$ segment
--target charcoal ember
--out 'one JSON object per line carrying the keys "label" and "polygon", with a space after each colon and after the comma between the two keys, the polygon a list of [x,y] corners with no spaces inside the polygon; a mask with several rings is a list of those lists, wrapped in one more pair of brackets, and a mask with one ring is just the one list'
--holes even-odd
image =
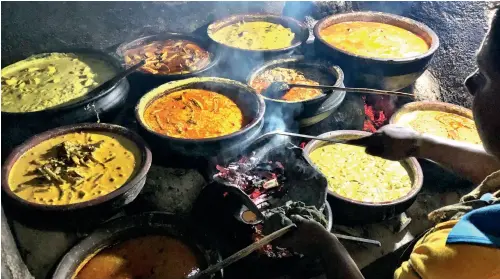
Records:
{"label": "charcoal ember", "polygon": [[286,179],[284,173],[285,171],[282,163],[270,161],[254,164],[255,160],[247,157],[243,157],[236,162],[230,163],[226,168],[218,165],[216,167],[219,172],[218,177],[223,179],[232,184],[235,185],[245,192],[253,201],[264,194],[270,195],[276,193],[282,194],[283,183]]}

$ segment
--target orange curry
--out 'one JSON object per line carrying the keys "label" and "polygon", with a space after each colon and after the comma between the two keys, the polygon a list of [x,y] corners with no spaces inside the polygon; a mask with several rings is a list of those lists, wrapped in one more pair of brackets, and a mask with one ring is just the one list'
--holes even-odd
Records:
{"label": "orange curry", "polygon": [[386,59],[397,58],[404,58],[418,56],[428,51],[429,46],[423,38],[405,29],[392,25],[376,22],[356,22],[344,22],[332,25],[321,30],[320,35],[326,42],[340,49],[357,55],[374,58],[382,58]]}
{"label": "orange curry", "polygon": [[178,138],[195,139],[212,138],[230,134],[239,130],[245,125],[242,112],[234,102],[229,98],[221,94],[215,92],[199,89],[187,89],[174,92],[163,96],[155,100],[146,109],[144,115],[144,119],[147,125],[157,132],[169,136]]}
{"label": "orange curry", "polygon": [[137,278],[160,279],[182,279],[191,274],[199,272],[199,264],[195,254],[188,246],[176,239],[166,236],[146,236],[125,241],[114,246],[104,249],[88,261],[77,274],[75,279],[124,279]]}
{"label": "orange curry", "polygon": [[158,74],[176,74],[192,72],[205,68],[210,62],[210,53],[193,42],[186,40],[174,40],[170,39],[163,41],[153,41],[146,45],[139,46],[125,51],[124,56],[125,62],[129,67],[138,63],[142,60],[146,60],[146,63],[140,70],[147,73]]}

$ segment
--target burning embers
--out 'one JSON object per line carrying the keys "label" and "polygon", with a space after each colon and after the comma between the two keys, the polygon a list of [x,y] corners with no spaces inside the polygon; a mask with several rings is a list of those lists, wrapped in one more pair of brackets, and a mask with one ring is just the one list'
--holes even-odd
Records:
{"label": "burning embers", "polygon": [[388,120],[396,110],[395,99],[388,96],[364,96],[363,99],[364,102],[365,118],[363,130],[370,132],[374,132],[382,126],[386,124]]}
{"label": "burning embers", "polygon": [[254,203],[258,204],[257,198],[263,199],[269,196],[277,196],[283,189],[283,182],[287,179],[284,175],[284,167],[279,161],[272,161],[262,162],[255,165],[253,158],[242,157],[239,161],[229,164],[228,167],[224,167],[217,165],[216,167],[219,172],[216,176],[238,187],[251,198]]}

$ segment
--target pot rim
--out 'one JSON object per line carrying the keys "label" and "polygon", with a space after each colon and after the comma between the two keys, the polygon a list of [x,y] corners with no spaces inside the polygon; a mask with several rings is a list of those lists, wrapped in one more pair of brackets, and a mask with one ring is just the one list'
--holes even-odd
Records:
{"label": "pot rim", "polygon": [[[200,74],[209,70],[213,67],[218,64],[220,60],[220,56],[218,51],[211,47],[209,41],[199,36],[192,34],[188,33],[166,32],[155,34],[153,35],[143,36],[130,41],[122,42],[117,48],[115,52],[121,60],[122,65],[126,63],[123,60],[124,56],[124,52],[133,46],[140,46],[147,42],[171,39],[190,40],[200,46],[205,50],[210,53],[211,59],[210,63],[205,66],[204,68],[190,72],[183,73],[163,74],[158,74],[146,73],[139,71],[134,72],[146,76],[162,77],[167,78],[183,78],[194,75]],[[138,43],[142,41],[142,44]]]}
{"label": "pot rim", "polygon": [[[419,60],[432,56],[439,47],[439,39],[436,33],[429,27],[423,23],[409,18],[393,14],[387,13],[368,11],[363,11],[359,12],[352,12],[336,14],[328,16],[318,21],[313,28],[314,37],[330,48],[334,49],[336,51],[355,58],[382,62],[393,62],[397,63],[408,62]],[[389,19],[395,21],[408,23],[415,26],[429,35],[432,41],[428,49],[425,53],[415,56],[404,58],[374,58],[362,56],[345,51],[330,44],[324,40],[320,34],[320,30],[321,30],[328,26],[323,26],[327,20],[346,18],[340,22],[352,21],[351,19],[359,16],[373,16],[377,18],[366,20],[362,20],[360,21],[375,22],[380,22],[380,19]],[[391,24],[392,25],[402,28],[413,33],[415,33],[406,28]]]}
{"label": "pot rim", "polygon": [[[83,259],[76,263],[72,274],[72,278],[96,255],[101,251],[113,245],[107,245],[98,249],[100,245],[116,236],[126,235],[126,233],[138,228],[145,230],[144,234],[141,233],[136,237],[162,234],[160,233],[148,233],[148,229],[157,230],[165,230],[165,235],[182,239],[183,235],[169,234],[168,230],[172,227],[179,226],[186,229],[187,220],[170,212],[150,211],[133,215],[114,218],[106,222],[87,236],[79,241],[67,251],[59,261],[53,273],[51,278],[61,278],[68,273],[66,265],[74,263],[75,261],[74,257],[79,257],[83,255]],[[192,249],[196,248],[200,254],[204,254],[207,267],[211,264],[210,259],[206,258],[207,249],[199,244],[195,239],[191,243],[183,243]],[[215,248],[217,262],[222,260],[219,250]],[[118,243],[135,238],[135,236],[128,237],[124,236],[125,240],[118,241]],[[222,268],[218,273],[223,275],[224,272]],[[210,276],[212,279],[215,275]]]}
{"label": "pot rim", "polygon": [[[232,138],[239,136],[247,132],[263,121],[265,110],[265,103],[262,97],[258,94],[250,87],[240,82],[228,79],[216,77],[193,77],[186,79],[168,82],[161,85],[147,92],[138,102],[135,108],[135,115],[138,122],[146,131],[159,137],[166,140],[184,143],[210,143]],[[195,139],[177,138],[159,133],[151,129],[143,120],[143,116],[141,115],[144,111],[154,99],[153,98],[162,95],[173,92],[178,88],[184,85],[188,85],[194,83],[202,83],[205,82],[215,82],[223,84],[228,84],[238,86],[246,90],[248,94],[255,94],[258,105],[258,111],[256,117],[248,124],[237,131],[226,135],[211,138]],[[151,95],[152,100],[148,101],[145,99]],[[165,93],[166,89],[170,92]]]}
{"label": "pot rim", "polygon": [[[102,91],[98,94],[75,103],[70,102],[61,104],[55,107],[49,108],[43,110],[26,112],[7,112],[1,111],[2,116],[3,115],[15,117],[34,116],[42,114],[52,114],[72,110],[76,108],[85,106],[107,95],[117,88],[120,85],[127,81],[125,78]],[[21,61],[29,58],[42,57],[55,53],[61,53],[85,56],[85,55],[105,57],[106,62],[116,70],[115,75],[124,70],[122,65],[119,60],[104,51],[91,48],[63,48],[61,49],[56,49],[52,51],[33,54],[25,58],[6,66],[7,67]]]}
{"label": "pot rim", "polygon": [[474,120],[472,110],[461,106],[449,103],[436,101],[419,101],[415,102],[411,102],[404,105],[394,113],[391,117],[389,121],[390,124],[398,124],[399,118],[405,114],[416,111],[439,111],[446,112],[454,114],[468,118]]}
{"label": "pot rim", "polygon": [[[416,158],[411,157],[401,161],[407,164],[412,171],[409,175],[413,178],[412,189],[405,195],[395,200],[384,202],[363,202],[347,198],[339,195],[327,188],[327,194],[332,196],[345,202],[352,203],[358,205],[370,207],[391,206],[403,203],[414,198],[420,191],[423,185],[423,173],[421,167]],[[317,137],[331,138],[335,138],[346,135],[365,136],[371,135],[371,133],[357,130],[338,130],[321,134]],[[324,142],[312,139],[304,148],[304,156],[310,165],[319,170],[309,157],[309,154],[315,149],[311,150],[317,144]]]}
{"label": "pot rim", "polygon": [[[25,207],[40,210],[51,212],[69,211],[92,207],[102,204],[124,194],[137,185],[144,179],[151,165],[152,159],[151,151],[144,140],[134,132],[124,127],[117,125],[105,123],[81,123],[56,128],[36,135],[30,138],[13,150],[8,157],[2,167],[1,187],[4,193],[11,199]],[[132,141],[137,146],[141,153],[141,162],[135,175],[127,182],[117,189],[107,194],[88,201],[78,203],[63,205],[47,205],[31,202],[23,199],[15,194],[9,187],[9,177],[12,167],[19,158],[33,147],[49,139],[59,136],[80,131],[102,131],[120,135]]]}
{"label": "pot rim", "polygon": [[[332,86],[341,87],[346,87],[343,85],[344,77],[344,73],[340,66],[321,61],[317,61],[306,59],[305,56],[299,55],[296,55],[285,58],[279,58],[267,61],[251,70],[250,74],[246,77],[246,84],[251,87],[250,83],[261,73],[266,70],[276,67],[281,64],[293,64],[306,65],[310,67],[317,68],[323,68],[329,71],[328,75],[333,75],[336,80]],[[257,94],[267,101],[285,104],[308,104],[306,103],[317,101],[321,99],[326,99],[335,93],[328,94],[324,94],[324,93],[316,97],[310,99],[299,101],[289,101],[269,98],[261,94]],[[332,90],[338,92],[342,92],[342,90]]]}
{"label": "pot rim", "polygon": [[[217,44],[218,44],[233,50],[249,52],[250,53],[278,53],[286,51],[291,50],[298,47],[306,42],[309,36],[308,30],[303,23],[291,17],[284,16],[276,14],[268,13],[254,13],[252,14],[238,14],[229,16],[215,21],[210,24],[207,28],[207,34],[210,39]],[[283,48],[277,49],[259,50],[255,50],[239,48],[235,47],[219,42],[213,38],[213,34],[220,29],[214,30],[217,25],[222,25],[227,22],[224,26],[247,19],[248,18],[255,18],[265,20],[270,18],[275,19],[289,23],[297,25],[303,34],[293,32],[296,36],[300,36],[303,38],[298,38],[297,41],[290,46]]]}

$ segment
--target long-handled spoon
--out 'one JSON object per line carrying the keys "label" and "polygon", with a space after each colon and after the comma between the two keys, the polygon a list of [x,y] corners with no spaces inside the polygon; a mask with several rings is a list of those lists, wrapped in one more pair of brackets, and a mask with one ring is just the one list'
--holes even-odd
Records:
{"label": "long-handled spoon", "polygon": [[[261,95],[274,99],[282,99],[283,95],[292,88],[297,87],[303,88],[324,89],[330,89],[351,92],[355,92],[372,94],[387,95],[397,96],[404,97],[408,97],[414,99],[415,97],[413,94],[395,91],[383,90],[364,88],[356,88],[340,87],[324,85],[293,84],[291,84],[284,82],[272,82]],[[326,95],[332,92],[325,92]]]}
{"label": "long-handled spoon", "polygon": [[288,132],[280,131],[273,131],[264,134],[257,138],[254,142],[260,141],[260,140],[273,135],[282,135],[286,136],[303,138],[329,142],[332,143],[342,144],[346,144],[360,146],[366,146],[369,142],[373,135],[363,137],[355,139],[341,140],[326,138],[324,138],[302,134]]}

